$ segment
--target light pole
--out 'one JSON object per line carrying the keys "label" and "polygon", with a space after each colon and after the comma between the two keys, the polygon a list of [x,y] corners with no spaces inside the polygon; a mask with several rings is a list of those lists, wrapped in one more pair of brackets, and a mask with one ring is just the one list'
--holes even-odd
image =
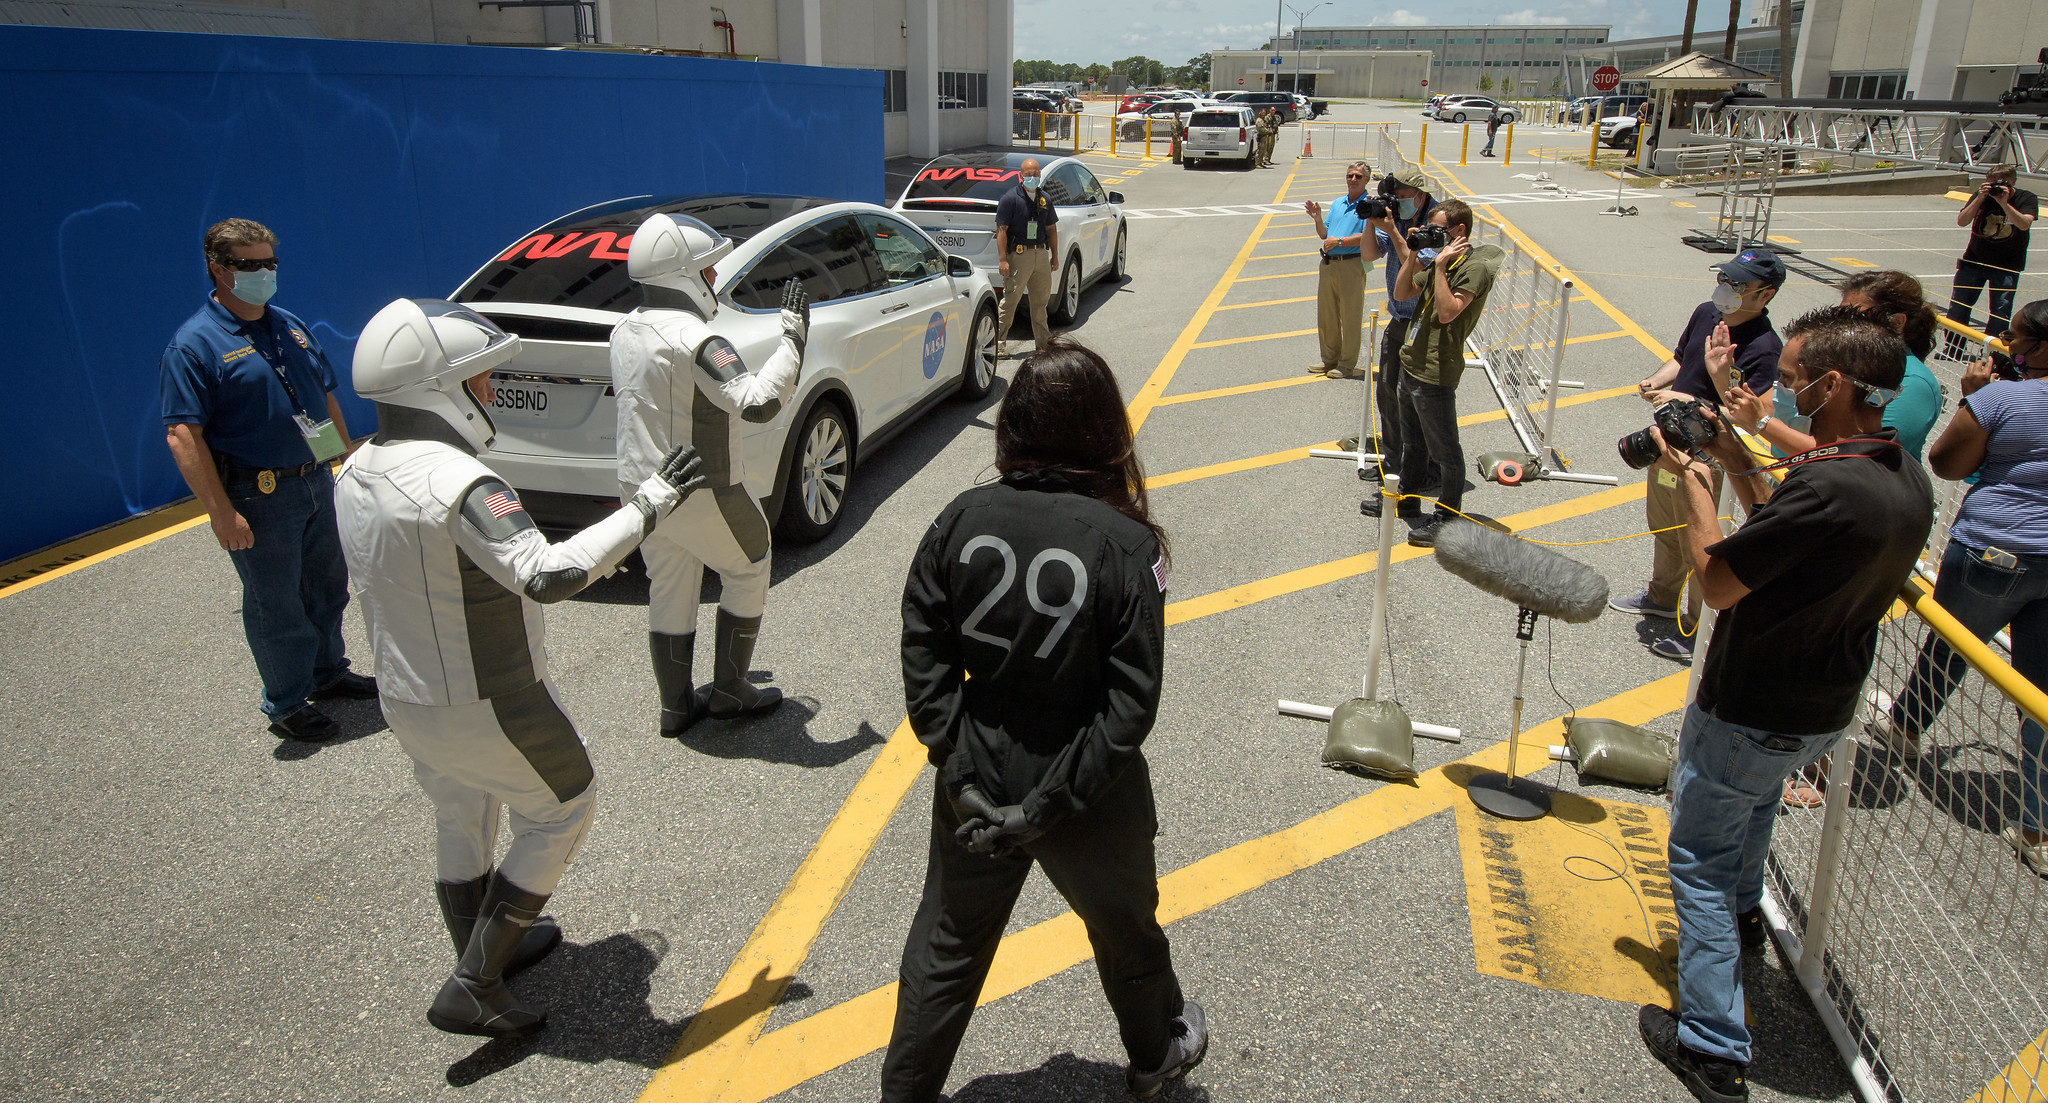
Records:
{"label": "light pole", "polygon": [[1324,0],[1304,11],[1286,3],[1285,8],[1297,15],[1297,33],[1295,37],[1297,49],[1297,64],[1293,79],[1292,92],[1300,94],[1301,57],[1302,51],[1302,27],[1307,15],[1324,6],[1328,6],[1331,0]]}

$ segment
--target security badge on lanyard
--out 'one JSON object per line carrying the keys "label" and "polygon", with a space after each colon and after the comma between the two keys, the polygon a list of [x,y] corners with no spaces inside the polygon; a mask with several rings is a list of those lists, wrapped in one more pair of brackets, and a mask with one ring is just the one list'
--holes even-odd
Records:
{"label": "security badge on lanyard", "polygon": [[[273,369],[295,409],[293,419],[308,447],[313,462],[326,463],[343,454],[345,447],[339,432],[330,419],[315,420],[307,413],[304,405],[299,399],[288,377],[280,357],[274,357],[265,352],[261,344],[252,340],[252,344]],[[265,495],[275,490],[275,476],[266,470],[259,475],[258,487]],[[294,330],[292,335],[304,347],[307,340]]]}

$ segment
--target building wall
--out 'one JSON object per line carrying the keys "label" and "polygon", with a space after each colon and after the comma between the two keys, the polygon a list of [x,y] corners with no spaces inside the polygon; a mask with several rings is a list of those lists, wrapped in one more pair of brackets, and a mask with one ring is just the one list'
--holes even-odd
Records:
{"label": "building wall", "polygon": [[[1430,26],[1413,28],[1359,27],[1304,28],[1299,34],[1301,46],[1312,52],[1318,45],[1331,49],[1422,49],[1432,54],[1429,93],[1476,92],[1482,76],[1491,77],[1495,91],[1503,95],[1549,95],[1554,82],[1562,91],[1570,87],[1566,75],[1567,51],[1608,41],[1609,26]],[[1281,39],[1282,72],[1292,71],[1294,39],[1290,37]],[[1411,94],[1422,95],[1418,82]]]}
{"label": "building wall", "polygon": [[[2037,67],[2039,50],[2048,44],[2048,7],[2037,0],[1976,0],[1962,50],[1962,64]],[[2011,86],[2009,79],[2000,91]]]}
{"label": "building wall", "polygon": [[449,44],[547,41],[544,9],[508,9],[502,12],[478,6],[474,0],[214,0],[244,6],[290,10],[311,14],[330,37]]}
{"label": "building wall", "polygon": [[[1419,98],[1435,88],[1434,81],[1426,91],[1419,83],[1428,75],[1431,56],[1426,50],[1306,50],[1301,57],[1301,74],[1314,79],[1313,94],[1319,97]],[[1258,89],[1266,87],[1269,51],[1218,51],[1211,53],[1211,81],[1213,90]],[[1295,55],[1287,52],[1279,72],[1290,79],[1295,71]]]}
{"label": "building wall", "polygon": [[1906,71],[1919,14],[1920,0],[1842,0],[1831,70],[1835,73],[1897,71]]}

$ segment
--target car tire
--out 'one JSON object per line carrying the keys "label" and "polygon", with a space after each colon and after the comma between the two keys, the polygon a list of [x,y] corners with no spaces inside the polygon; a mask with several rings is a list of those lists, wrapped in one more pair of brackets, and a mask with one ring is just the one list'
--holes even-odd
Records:
{"label": "car tire", "polygon": [[1079,257],[1075,255],[1068,258],[1055,292],[1055,299],[1050,312],[1050,322],[1063,327],[1072,325],[1078,316],[1081,296],[1082,273]]}
{"label": "car tire", "polygon": [[1461,124],[1465,122],[1467,117],[1463,112],[1458,112],[1452,117],[1451,121],[1455,124]]}
{"label": "car tire", "polygon": [[1195,168],[1197,159],[1188,156],[1183,152],[1182,162],[1184,170],[1191,170]]}
{"label": "car tire", "polygon": [[819,400],[803,424],[786,478],[784,501],[777,527],[782,535],[792,543],[811,543],[823,539],[836,528],[841,518],[852,479],[852,442],[844,411],[834,400]]}
{"label": "car tire", "polygon": [[1120,225],[1116,236],[1109,274],[1109,278],[1120,282],[1128,277],[1127,256],[1127,227]]}
{"label": "car tire", "polygon": [[991,390],[997,372],[997,336],[998,314],[993,304],[984,304],[975,314],[962,371],[961,397],[970,400],[981,399]]}

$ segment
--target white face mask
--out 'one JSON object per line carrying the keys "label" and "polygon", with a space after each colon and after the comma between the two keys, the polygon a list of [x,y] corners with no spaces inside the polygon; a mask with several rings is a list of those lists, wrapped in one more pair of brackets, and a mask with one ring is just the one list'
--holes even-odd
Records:
{"label": "white face mask", "polygon": [[1712,295],[1712,304],[1724,315],[1735,313],[1742,308],[1743,293],[1731,284],[1721,282],[1716,285]]}

